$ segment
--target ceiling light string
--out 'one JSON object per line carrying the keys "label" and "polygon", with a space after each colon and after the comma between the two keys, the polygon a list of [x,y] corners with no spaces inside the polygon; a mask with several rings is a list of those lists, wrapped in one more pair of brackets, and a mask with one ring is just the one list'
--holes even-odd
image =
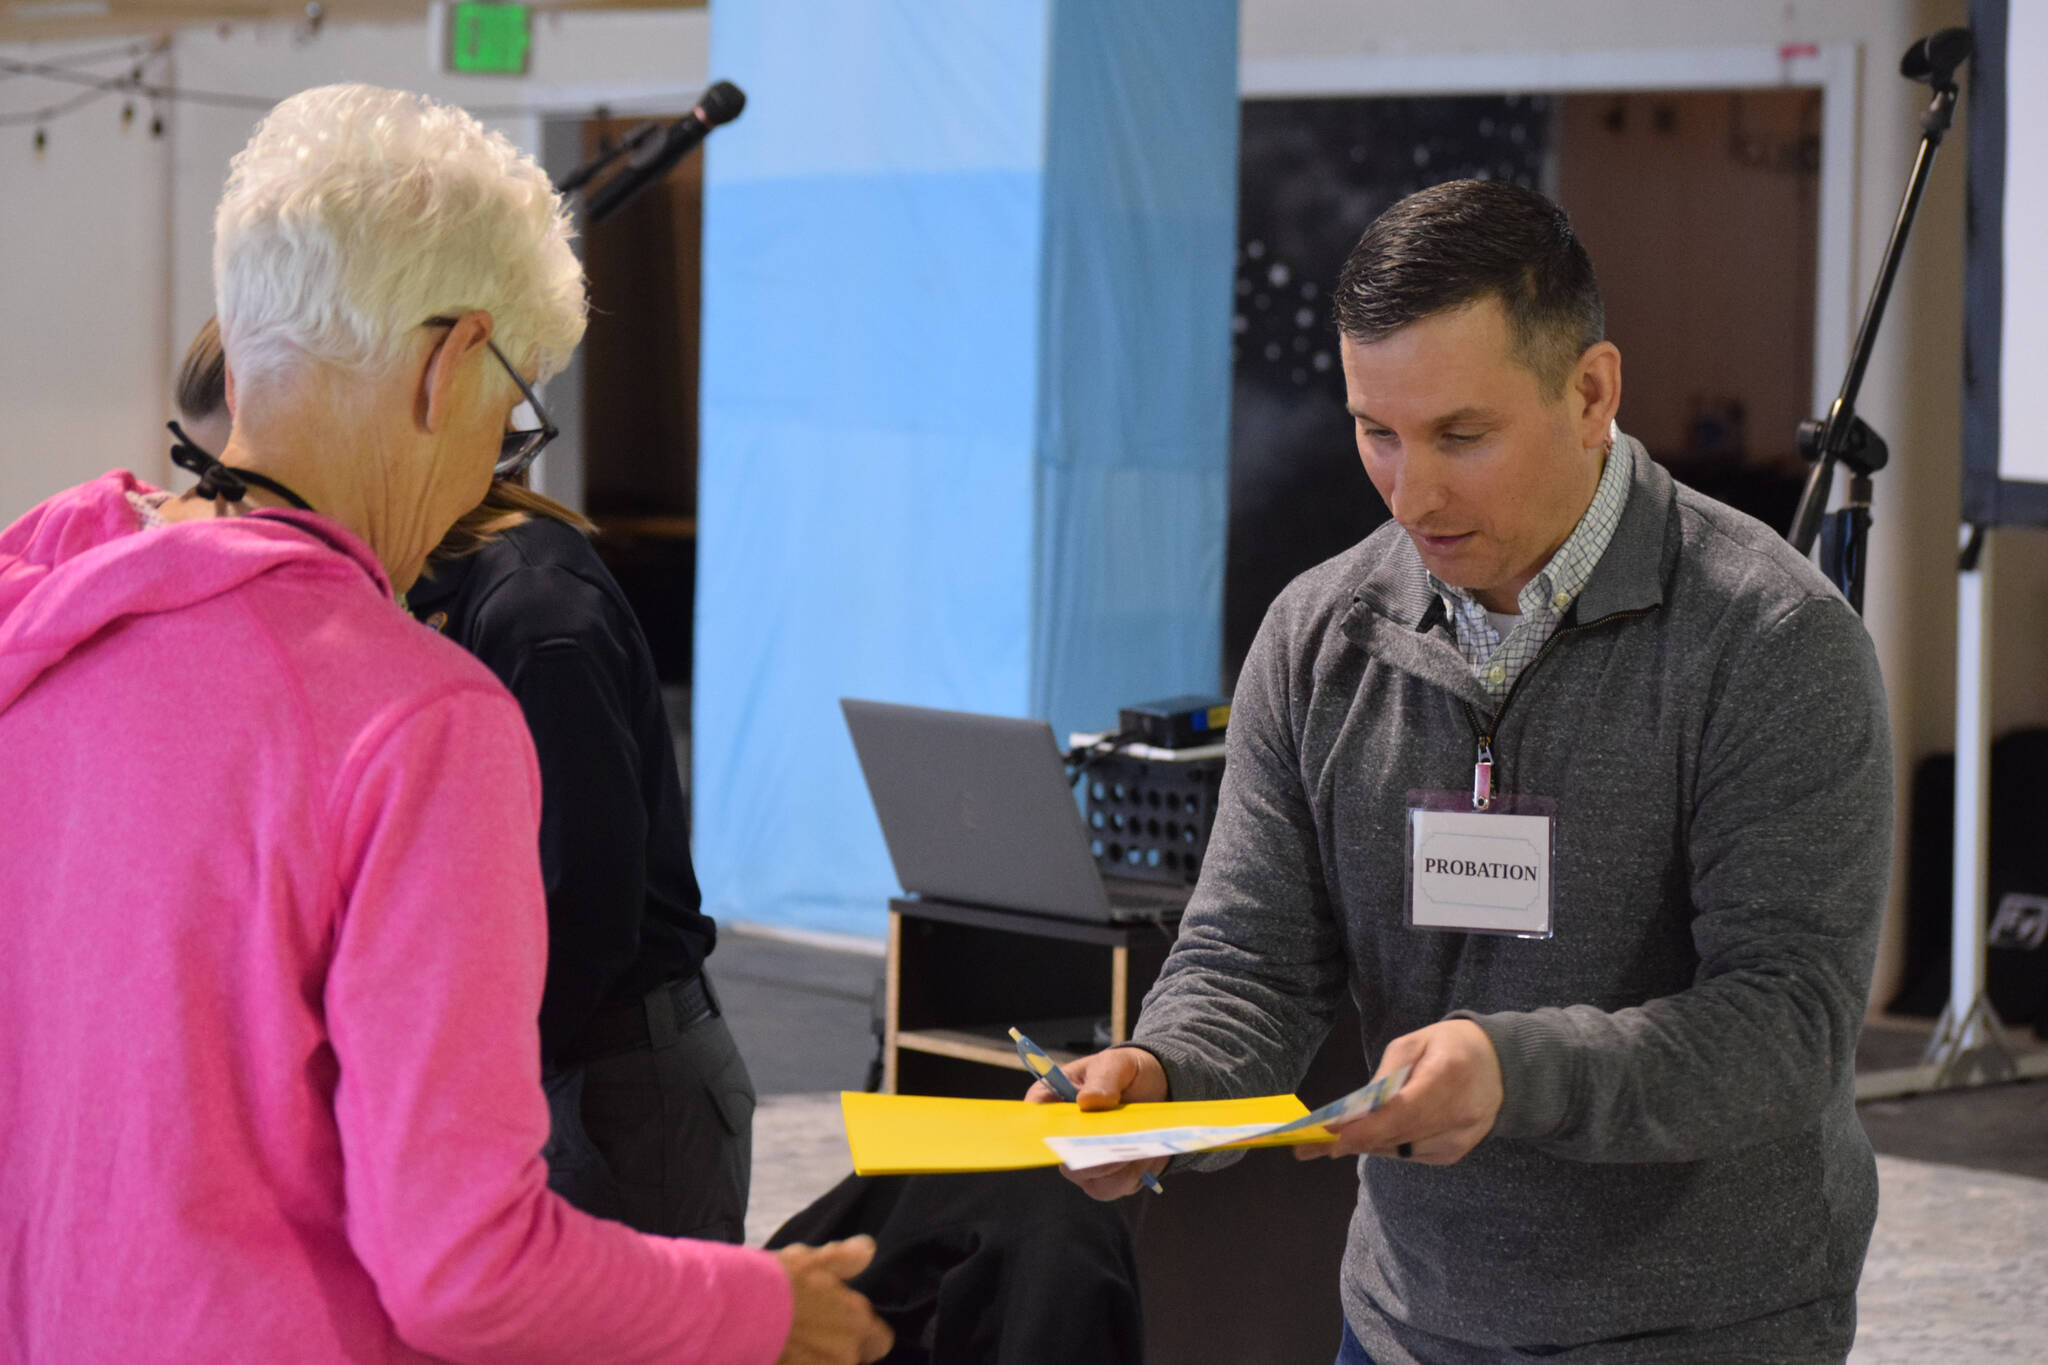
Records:
{"label": "ceiling light string", "polygon": [[[0,127],[34,125],[34,149],[40,157],[49,145],[47,126],[55,120],[80,111],[114,94],[125,95],[119,118],[124,131],[134,126],[138,99],[151,103],[151,136],[161,139],[166,129],[165,107],[181,102],[215,108],[265,111],[275,106],[284,96],[187,88],[148,80],[147,64],[168,59],[172,39],[166,35],[151,40],[68,54],[42,61],[26,61],[0,55],[0,80],[32,78],[84,87],[76,96],[40,107],[0,114]],[[487,120],[526,117],[542,111],[528,105],[462,105],[474,117]],[[116,59],[132,63],[128,71],[116,76],[80,69]],[[304,41],[318,38],[324,13],[314,14],[315,6],[308,6],[308,22],[302,26]]]}
{"label": "ceiling light string", "polygon": [[[140,69],[119,77],[96,76],[47,63],[31,63],[0,56],[0,75],[30,75],[57,82],[80,85],[104,92],[129,90],[152,100],[193,103],[215,107],[268,110],[285,97],[280,95],[214,91],[160,84],[140,79]],[[523,117],[542,111],[528,105],[491,105],[460,105],[475,118],[483,119]]]}
{"label": "ceiling light string", "polygon": [[[167,47],[169,41],[166,37],[145,41],[133,41],[116,46],[65,54],[39,64],[54,69],[71,69],[116,60],[130,63],[153,54]],[[38,73],[12,70],[0,70],[0,82]]]}

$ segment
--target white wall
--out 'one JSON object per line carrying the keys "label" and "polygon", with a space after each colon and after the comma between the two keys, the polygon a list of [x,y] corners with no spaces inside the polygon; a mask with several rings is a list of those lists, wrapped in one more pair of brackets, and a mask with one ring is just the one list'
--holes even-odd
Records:
{"label": "white wall", "polygon": [[[119,119],[121,100],[110,98],[48,125],[48,150],[36,156],[31,126],[0,126],[0,526],[43,497],[118,465],[155,471],[169,438],[160,439],[171,379],[166,367],[169,143],[151,138],[146,108],[125,130]],[[33,110],[75,93],[76,89],[17,79],[0,84],[0,110]],[[40,60],[63,49],[0,47],[0,53],[25,60]]]}
{"label": "white wall", "polygon": [[[0,526],[55,491],[120,465],[158,483],[171,476],[161,424],[170,416],[171,381],[190,337],[213,309],[210,260],[212,212],[232,156],[244,143],[262,111],[177,102],[166,107],[166,137],[149,137],[147,109],[125,133],[118,124],[119,99],[52,122],[48,152],[35,158],[29,128],[0,127],[0,413]],[[505,111],[487,121],[538,154],[543,114],[588,114],[601,103],[618,112],[676,112],[707,83],[708,17],[702,10],[537,14],[531,71],[520,78],[454,77],[435,70],[425,24],[331,24],[309,39],[297,25],[270,23],[188,28],[172,38],[167,79],[185,89],[280,97],[311,85],[347,80],[410,88],[475,108]],[[2,85],[4,110],[38,107],[76,89],[18,78]],[[17,60],[48,61],[86,43],[0,47]]]}
{"label": "white wall", "polygon": [[[1930,92],[1896,75],[1898,58],[1915,38],[1968,20],[1964,0],[1716,0],[1711,4],[1641,3],[1637,0],[1547,0],[1539,5],[1490,0],[1433,0],[1426,6],[1391,0],[1243,0],[1240,49],[1245,63],[1361,55],[1426,57],[1454,53],[1513,53],[1535,73],[1544,54],[1582,49],[1636,50],[1844,42],[1859,46],[1861,60],[1855,146],[1855,294],[1834,324],[1850,336],[1888,235],[1920,135],[1916,119]],[[1935,168],[1859,399],[1860,412],[1890,443],[1894,463],[1878,478],[1865,611],[1889,688],[1901,791],[1917,758],[1953,745],[1956,526],[1960,515],[1960,396],[1966,99],[1962,115]],[[2048,693],[2027,668],[2048,655],[2039,603],[2048,580],[2048,558],[2030,544],[2001,558],[1997,578],[2000,636],[1994,727],[2048,723]],[[1901,809],[1891,917],[1879,966],[1880,1001],[1898,973],[1906,813]],[[1816,416],[1840,384],[1840,374],[1818,375]],[[2039,533],[2004,532],[2000,543]]]}

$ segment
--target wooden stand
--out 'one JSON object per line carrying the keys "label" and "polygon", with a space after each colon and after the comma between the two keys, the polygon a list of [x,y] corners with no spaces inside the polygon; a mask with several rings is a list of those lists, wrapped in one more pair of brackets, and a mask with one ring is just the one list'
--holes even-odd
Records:
{"label": "wooden stand", "polygon": [[1137,1004],[1157,974],[1172,943],[1176,922],[1107,925],[927,900],[891,900],[887,957],[882,1089],[886,1092],[997,1098],[1019,1098],[1029,1082],[1006,1030],[1019,1027],[1062,1063],[1129,1037]]}

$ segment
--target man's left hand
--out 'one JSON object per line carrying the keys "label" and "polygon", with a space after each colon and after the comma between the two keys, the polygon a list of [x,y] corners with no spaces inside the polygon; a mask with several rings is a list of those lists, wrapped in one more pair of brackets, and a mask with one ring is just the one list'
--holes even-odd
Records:
{"label": "man's left hand", "polygon": [[1499,1061],[1487,1034],[1469,1019],[1446,1020],[1395,1039],[1387,1047],[1377,1074],[1382,1075],[1406,1065],[1413,1069],[1397,1094],[1375,1110],[1332,1128],[1338,1141],[1294,1148],[1300,1159],[1368,1154],[1440,1165],[1455,1163],[1473,1149],[1492,1129],[1504,1096]]}

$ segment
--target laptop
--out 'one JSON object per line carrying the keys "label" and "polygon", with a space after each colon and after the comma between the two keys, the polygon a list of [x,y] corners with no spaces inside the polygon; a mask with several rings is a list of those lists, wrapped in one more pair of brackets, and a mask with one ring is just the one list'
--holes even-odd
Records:
{"label": "laptop", "polygon": [[840,701],[899,882],[913,896],[1085,921],[1116,923],[1158,920],[1184,909],[1190,888],[1101,873],[1050,727],[1046,722],[846,698]]}

